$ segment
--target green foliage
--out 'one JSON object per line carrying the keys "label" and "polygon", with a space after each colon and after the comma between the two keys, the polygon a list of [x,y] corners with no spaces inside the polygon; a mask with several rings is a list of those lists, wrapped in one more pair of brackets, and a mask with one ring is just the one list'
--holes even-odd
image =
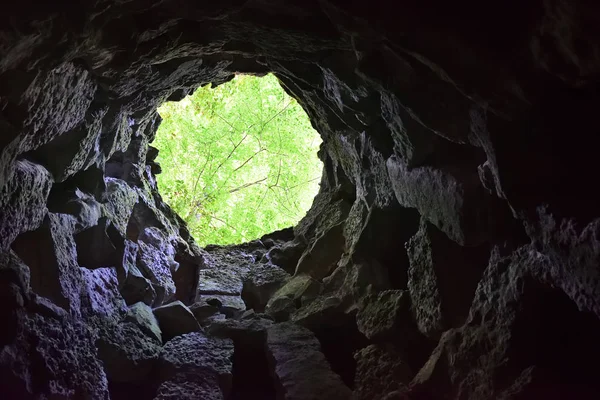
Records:
{"label": "green foliage", "polygon": [[257,238],[272,231],[296,224],[305,214],[317,192],[323,165],[316,156],[321,140],[317,132],[313,130],[307,115],[296,101],[285,93],[274,75],[270,74],[261,78],[245,75],[236,76],[232,81],[212,89],[207,85],[179,102],[164,103],[158,110],[163,119],[153,145],[160,150],[158,159],[164,172],[158,176],[159,189],[164,199],[187,223],[192,234],[201,245],[239,243]]}

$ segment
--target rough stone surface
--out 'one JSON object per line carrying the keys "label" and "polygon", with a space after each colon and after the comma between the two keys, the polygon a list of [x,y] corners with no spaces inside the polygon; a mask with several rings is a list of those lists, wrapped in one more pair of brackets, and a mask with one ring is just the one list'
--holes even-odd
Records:
{"label": "rough stone surface", "polygon": [[339,376],[332,371],[325,357],[321,352],[319,342],[311,332],[307,329],[291,323],[282,323],[267,329],[267,348],[273,363],[274,372],[277,377],[281,390],[279,395],[285,400],[306,399],[342,399],[347,400],[352,399],[352,391],[346,387]]}
{"label": "rough stone surface", "polygon": [[20,234],[38,228],[42,223],[47,212],[46,201],[53,183],[52,175],[42,166],[23,160],[15,162],[14,169],[11,180],[6,184],[0,187],[0,238],[0,250],[6,251],[14,239]]}
{"label": "rough stone surface", "polygon": [[138,302],[129,307],[125,319],[125,321],[136,324],[145,334],[155,339],[162,344],[162,333],[157,320],[151,308],[143,302]]}
{"label": "rough stone surface", "polygon": [[397,350],[392,346],[371,345],[356,352],[354,356],[357,361],[357,369],[355,381],[355,390],[356,398],[361,400],[380,399],[392,392],[404,389],[410,382],[412,378],[412,373],[405,360],[402,353]]}
{"label": "rough stone surface", "polygon": [[[326,394],[314,372],[339,375],[340,393],[385,399],[598,399],[597,369],[600,308],[600,192],[596,189],[600,59],[599,5],[592,1],[568,0],[474,2],[309,1],[229,0],[218,2],[151,0],[65,2],[29,0],[11,4],[0,13],[0,318],[0,396],[18,399],[230,398],[236,400],[251,397],[269,400],[287,395],[273,378],[302,391],[303,400]],[[181,218],[163,200],[156,182],[160,157],[151,145],[161,120],[155,109],[165,101],[178,101],[203,84],[221,85],[238,73],[273,74],[305,110],[324,141],[318,153],[324,165],[319,191],[308,213],[297,225],[240,245],[198,247]],[[176,300],[171,319],[184,309],[187,321],[196,320],[183,306],[204,304],[193,309],[207,330],[233,336],[235,352],[228,395],[214,373],[183,370],[165,378],[153,379],[154,354],[160,343],[145,322],[131,320],[124,305],[158,307]],[[271,343],[280,361],[268,367],[265,331],[291,330],[288,319],[303,325],[301,338]],[[388,372],[405,364],[415,376],[412,381],[385,379],[398,387],[380,385]],[[304,350],[319,367],[281,361]],[[399,293],[410,293],[410,312],[395,314],[396,307]]]}
{"label": "rough stone surface", "polygon": [[434,226],[422,220],[420,230],[407,244],[410,266],[408,273],[408,287],[412,304],[413,313],[420,331],[427,336],[438,337],[444,331],[450,328],[462,325],[467,317],[477,285],[489,259],[489,251],[487,246],[472,247],[468,248],[462,247],[451,241]]}
{"label": "rough stone surface", "polygon": [[248,307],[258,312],[263,312],[268,302],[275,292],[287,283],[291,276],[283,269],[271,264],[255,264],[243,278],[243,289],[241,294]]}
{"label": "rough stone surface", "polygon": [[[231,340],[207,337],[198,331],[180,336],[168,342],[163,348],[160,354],[159,367],[159,378],[166,383],[170,393],[175,393],[180,389],[186,397],[190,391],[197,394],[206,390],[208,398],[218,398],[215,393],[220,389],[222,398],[226,398],[231,389],[233,344]],[[168,390],[163,387],[163,391]],[[161,392],[159,388],[159,397]]]}
{"label": "rough stone surface", "polygon": [[401,330],[405,331],[401,334],[408,339],[411,333],[410,330],[411,320],[409,315],[410,305],[410,299],[407,291],[395,290],[381,291],[375,295],[370,295],[365,298],[363,307],[359,310],[356,317],[358,329],[368,338],[376,341],[387,338],[393,335],[399,335]]}
{"label": "rough stone surface", "polygon": [[175,302],[156,308],[153,311],[163,334],[163,338],[165,342],[176,336],[198,331],[201,330],[200,326],[193,313],[184,304],[179,301],[175,301]]}
{"label": "rough stone surface", "polygon": [[113,381],[118,382],[122,382],[141,381],[149,375],[157,361],[160,350],[160,341],[154,337],[151,337],[136,324],[131,322],[126,322],[118,324],[112,325],[100,330],[99,339],[97,343],[98,349],[98,356],[103,363],[108,378]]}

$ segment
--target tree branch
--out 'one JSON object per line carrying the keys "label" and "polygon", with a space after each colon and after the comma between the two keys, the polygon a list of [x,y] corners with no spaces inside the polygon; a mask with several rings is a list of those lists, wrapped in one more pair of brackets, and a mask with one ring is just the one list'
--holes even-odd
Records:
{"label": "tree branch", "polygon": [[247,183],[245,184],[230,190],[229,189],[229,193],[233,193],[235,192],[246,188],[263,182],[267,180],[268,176],[264,178],[253,182]]}

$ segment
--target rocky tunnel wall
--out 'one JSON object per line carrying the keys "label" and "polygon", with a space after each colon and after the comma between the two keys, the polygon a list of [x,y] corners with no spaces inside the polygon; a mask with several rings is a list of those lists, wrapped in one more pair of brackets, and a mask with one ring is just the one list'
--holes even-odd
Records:
{"label": "rocky tunnel wall", "polygon": [[[395,9],[385,2],[238,0],[201,4],[184,0],[142,1],[105,0],[75,3],[22,1],[0,17],[0,314],[6,327],[0,334],[0,392],[11,398],[119,398],[132,389],[148,398],[191,398],[200,393],[239,399],[279,394],[287,399],[329,398],[332,388],[339,398],[375,399],[420,398],[594,398],[599,392],[597,371],[590,367],[600,353],[600,287],[596,145],[600,62],[600,7],[585,1],[504,2],[495,6],[466,1],[446,5],[408,1]],[[301,103],[324,140],[319,155],[325,165],[320,191],[307,215],[297,226],[240,246],[199,248],[178,216],[162,200],[155,181],[157,151],[150,146],[161,120],[155,109],[164,101],[179,100],[203,83],[222,84],[238,73],[262,74],[273,71],[285,89]],[[210,374],[188,367],[186,346],[232,356],[228,368],[212,363]],[[316,366],[290,371],[284,361],[297,341]],[[248,359],[258,357],[261,367],[254,377]]]}

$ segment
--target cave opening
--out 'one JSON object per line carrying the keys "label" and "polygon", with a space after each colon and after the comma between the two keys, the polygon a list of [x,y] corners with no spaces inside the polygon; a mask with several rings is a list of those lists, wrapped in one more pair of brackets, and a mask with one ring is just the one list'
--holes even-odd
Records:
{"label": "cave opening", "polygon": [[[489,5],[451,3],[437,12],[426,2],[407,2],[394,12],[386,2],[301,1],[152,1],[17,2],[0,26],[0,315],[7,323],[0,336],[0,393],[7,398],[171,399],[363,399],[599,398],[598,369],[588,367],[599,357],[600,223],[593,183],[598,170],[594,131],[598,125],[600,53],[596,3],[571,0]],[[206,128],[191,98],[206,91],[210,97],[245,77],[279,84],[301,104],[322,138],[300,147],[319,157],[310,183],[320,190],[314,200],[300,180],[286,185],[306,195],[311,210],[298,212],[296,220],[274,226],[287,211],[262,212],[273,202],[263,198],[236,217],[242,228],[207,206],[212,202],[232,213],[238,202],[217,196],[220,181],[224,194],[246,194],[259,186],[266,193],[278,193],[283,166],[307,166],[307,157],[283,155],[269,168],[259,135],[262,127],[287,126],[303,139],[297,122],[275,124],[293,109],[274,95],[275,114],[263,111],[271,96],[249,94],[244,107],[260,122],[245,121],[234,101],[223,98],[223,107],[207,111],[221,128]],[[256,163],[276,173],[248,175],[236,182],[223,170],[230,160],[230,172]],[[167,108],[190,109],[184,130],[172,128]],[[170,167],[161,139],[181,148]],[[194,147],[188,146],[199,129],[213,133]],[[253,145],[238,160],[228,156],[247,142]],[[213,152],[198,155],[215,144],[226,163]],[[199,170],[219,182],[203,181]]]}
{"label": "cave opening", "polygon": [[244,243],[280,229],[296,225],[309,209],[318,190],[323,166],[316,153],[322,141],[319,134],[312,126],[307,114],[296,100],[287,94],[273,73],[262,76],[239,74],[228,82],[218,85],[200,87],[179,101],[163,103],[158,109],[162,121],[152,145],[158,150],[155,171],[160,192],[164,199],[185,221],[191,233],[200,245],[216,244],[221,245]]}

